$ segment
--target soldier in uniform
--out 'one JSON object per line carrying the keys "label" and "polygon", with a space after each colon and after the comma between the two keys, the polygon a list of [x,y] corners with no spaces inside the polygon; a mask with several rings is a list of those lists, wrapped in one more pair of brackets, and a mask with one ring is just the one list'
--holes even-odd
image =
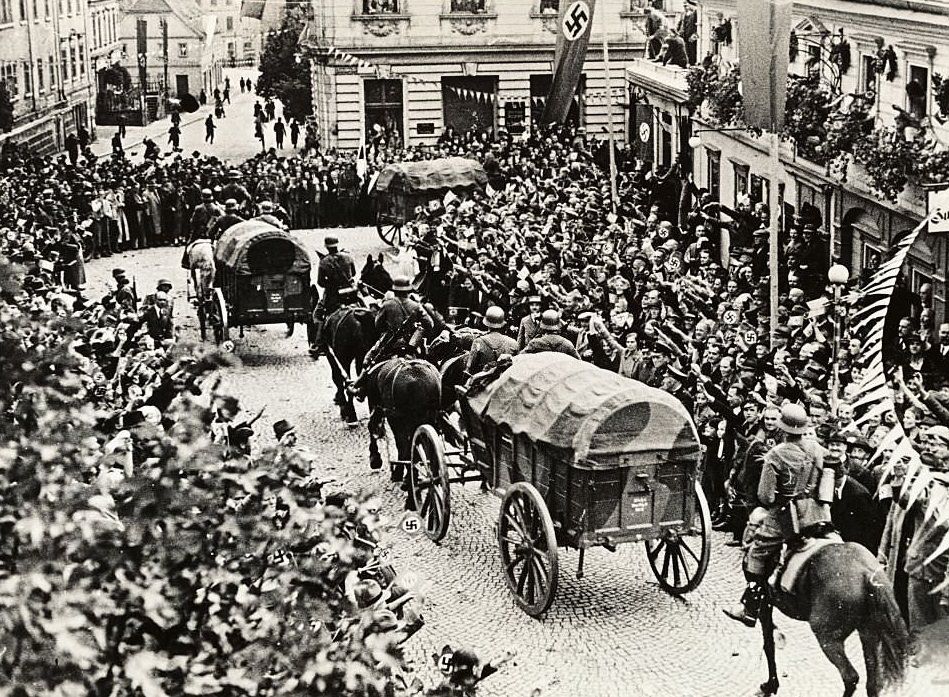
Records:
{"label": "soldier in uniform", "polygon": [[822,477],[829,477],[831,498],[833,493],[834,469],[823,470],[823,453],[816,441],[805,440],[804,435],[809,431],[809,418],[801,405],[790,403],[782,408],[778,427],[785,433],[785,441],[771,449],[765,456],[757,494],[759,503],[764,508],[753,512],[744,536],[752,538],[745,555],[744,569],[748,585],[737,608],[722,610],[727,616],[753,628],[755,624],[769,577],[776,567],[784,543],[816,525],[830,522],[829,501],[817,501]]}
{"label": "soldier in uniform", "polygon": [[502,332],[506,325],[506,317],[503,309],[497,306],[487,308],[483,321],[484,326],[490,331],[475,339],[469,352],[466,365],[466,372],[470,376],[482,371],[491,364],[496,362],[501,355],[506,354],[513,355],[517,353],[517,342]]}
{"label": "soldier in uniform", "polygon": [[211,224],[208,236],[212,241],[217,241],[227,229],[236,224],[244,221],[244,218],[237,214],[239,207],[236,199],[230,198],[225,201],[224,210],[224,214],[215,219]]}
{"label": "soldier in uniform", "polygon": [[332,236],[328,236],[323,240],[328,253],[320,261],[318,268],[317,283],[325,291],[317,305],[313,316],[316,327],[314,338],[314,346],[320,347],[323,324],[326,317],[341,306],[340,290],[354,287],[354,280],[356,276],[355,262],[347,252],[339,250],[338,238]]}
{"label": "soldier in uniform", "polygon": [[528,342],[524,349],[519,353],[535,353],[548,351],[564,353],[578,359],[579,355],[574,345],[561,335],[563,325],[559,312],[550,308],[542,313],[540,319],[540,334]]}
{"label": "soldier in uniform", "polygon": [[538,295],[530,295],[528,299],[529,314],[522,318],[519,325],[517,340],[518,350],[523,350],[530,341],[541,333],[540,326],[540,319],[542,303],[542,298]]}
{"label": "soldier in uniform", "polygon": [[224,211],[220,207],[214,200],[212,191],[206,188],[201,191],[202,202],[195,209],[192,215],[190,223],[190,232],[189,243],[199,239],[203,239],[208,237],[208,233],[211,223],[222,215]]}

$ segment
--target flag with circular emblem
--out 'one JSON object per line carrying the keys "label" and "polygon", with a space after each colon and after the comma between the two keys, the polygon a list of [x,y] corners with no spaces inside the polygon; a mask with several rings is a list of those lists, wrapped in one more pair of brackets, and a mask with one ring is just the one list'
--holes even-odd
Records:
{"label": "flag with circular emblem", "polygon": [[542,123],[564,123],[568,116],[575,97],[586,55],[591,33],[596,0],[560,0],[559,28],[555,52],[553,77],[542,117]]}

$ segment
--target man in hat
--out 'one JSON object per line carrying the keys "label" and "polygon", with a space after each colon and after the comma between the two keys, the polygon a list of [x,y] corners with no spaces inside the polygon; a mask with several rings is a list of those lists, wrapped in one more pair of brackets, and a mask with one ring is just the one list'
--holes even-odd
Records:
{"label": "man in hat", "polygon": [[517,342],[504,333],[506,326],[506,317],[503,309],[497,306],[493,306],[488,308],[483,319],[483,325],[489,332],[475,339],[469,352],[466,364],[466,372],[470,376],[482,371],[497,361],[500,356],[506,354],[513,355],[517,353]]}
{"label": "man in hat", "polygon": [[862,485],[872,494],[876,493],[878,485],[878,479],[867,465],[875,449],[865,437],[858,434],[848,434],[846,439],[847,445],[847,472],[849,477]]}
{"label": "man in hat", "polygon": [[540,319],[540,334],[529,341],[519,353],[534,353],[550,351],[564,353],[578,359],[580,358],[576,348],[566,339],[561,334],[563,326],[559,312],[550,308],[542,313]]}
{"label": "man in hat", "polygon": [[824,466],[833,468],[835,475],[834,493],[830,508],[831,519],[834,526],[844,541],[860,543],[875,555],[879,547],[882,530],[882,524],[870,493],[863,485],[848,475],[849,468],[846,455],[847,435],[839,431],[834,431],[828,436],[827,443],[828,452],[824,458]]}
{"label": "man in hat", "polygon": [[727,616],[748,626],[755,625],[768,578],[775,568],[785,541],[816,524],[831,521],[827,505],[818,503],[817,494],[823,471],[823,457],[821,449],[816,442],[803,439],[810,427],[806,411],[799,404],[789,403],[782,408],[778,427],[785,433],[785,441],[772,449],[765,456],[757,494],[759,503],[764,509],[756,528],[751,534],[752,538],[745,555],[744,570],[748,584],[738,607],[723,610]]}
{"label": "man in hat", "polygon": [[528,298],[528,307],[529,313],[521,319],[518,330],[517,339],[518,351],[523,350],[530,341],[541,333],[540,324],[540,320],[542,304],[542,300],[540,295],[530,295]]}
{"label": "man in hat", "polygon": [[222,234],[232,226],[244,221],[245,219],[238,214],[239,206],[236,199],[230,198],[225,201],[224,208],[224,213],[215,219],[211,224],[208,236],[212,241],[216,241],[220,238]]}
{"label": "man in hat", "polygon": [[695,65],[697,59],[698,21],[696,8],[697,0],[685,0],[685,6],[677,24],[676,30],[685,42],[689,65]]}
{"label": "man in hat", "polygon": [[195,208],[190,220],[190,233],[189,242],[207,238],[212,221],[220,217],[224,212],[221,208],[214,200],[213,193],[210,189],[206,188],[201,191],[201,196],[202,202]]}
{"label": "man in hat", "polygon": [[356,274],[356,267],[353,259],[347,252],[339,250],[339,242],[335,236],[325,236],[324,243],[328,253],[319,261],[317,282],[320,287],[324,289],[323,303],[325,314],[333,312],[339,305],[339,291],[344,288],[353,287]]}
{"label": "man in hat", "polygon": [[251,206],[252,202],[252,197],[244,186],[240,183],[241,175],[239,170],[234,169],[229,172],[229,181],[222,189],[220,193],[220,198],[224,200],[231,198],[236,199],[243,212],[247,212]]}

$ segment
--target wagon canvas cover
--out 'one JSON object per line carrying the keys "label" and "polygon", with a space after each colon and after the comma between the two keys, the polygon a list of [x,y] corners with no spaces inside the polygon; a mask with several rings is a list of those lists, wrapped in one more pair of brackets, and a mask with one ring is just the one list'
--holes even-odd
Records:
{"label": "wagon canvas cover", "polygon": [[469,398],[469,405],[475,414],[498,425],[506,425],[514,434],[524,434],[533,441],[572,450],[576,461],[588,460],[587,465],[596,468],[598,458],[620,460],[629,465],[665,461],[700,460],[700,445],[694,422],[682,403],[667,393],[560,353],[545,352],[515,356],[512,366],[482,392]]}
{"label": "wagon canvas cover", "polygon": [[452,157],[418,162],[406,162],[388,165],[379,175],[375,184],[375,190],[379,192],[397,192],[409,194],[460,188],[484,187],[488,180],[487,174],[481,164],[475,160],[459,157]]}
{"label": "wagon canvas cover", "polygon": [[235,273],[240,274],[249,274],[259,271],[251,268],[248,259],[250,250],[259,244],[280,240],[287,244],[292,245],[293,251],[292,265],[280,271],[287,273],[308,273],[311,268],[310,256],[308,251],[299,240],[289,233],[276,227],[265,221],[252,219],[232,226],[226,230],[215,245],[215,260]]}

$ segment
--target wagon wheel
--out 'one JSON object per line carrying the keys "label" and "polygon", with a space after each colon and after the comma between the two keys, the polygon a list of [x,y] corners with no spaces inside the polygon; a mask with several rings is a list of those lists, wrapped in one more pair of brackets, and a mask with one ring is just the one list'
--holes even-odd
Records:
{"label": "wagon wheel", "polygon": [[448,472],[441,438],[433,426],[427,424],[419,427],[414,434],[409,467],[409,494],[417,512],[424,521],[426,535],[434,542],[441,541],[447,532],[450,520],[450,493]]}
{"label": "wagon wheel", "polygon": [[537,617],[546,611],[553,602],[559,584],[558,567],[558,552],[554,526],[545,502],[536,488],[529,483],[519,482],[508,488],[502,501],[498,530],[499,547],[506,579],[518,605],[530,616]]}
{"label": "wagon wheel", "polygon": [[667,531],[664,537],[658,540],[647,540],[646,544],[648,561],[660,585],[671,595],[681,595],[693,590],[700,584],[708,567],[711,551],[711,524],[709,506],[700,485],[697,481],[694,485],[695,505],[691,526],[682,533],[672,530]]}
{"label": "wagon wheel", "polygon": [[397,247],[401,245],[402,241],[402,224],[399,220],[394,220],[386,216],[378,215],[376,222],[377,232],[379,236],[383,241],[391,246]]}
{"label": "wagon wheel", "polygon": [[233,342],[229,341],[228,315],[227,306],[220,288],[215,288],[212,295],[206,303],[208,318],[208,323],[212,328],[215,342],[224,350],[229,352],[234,350]]}

